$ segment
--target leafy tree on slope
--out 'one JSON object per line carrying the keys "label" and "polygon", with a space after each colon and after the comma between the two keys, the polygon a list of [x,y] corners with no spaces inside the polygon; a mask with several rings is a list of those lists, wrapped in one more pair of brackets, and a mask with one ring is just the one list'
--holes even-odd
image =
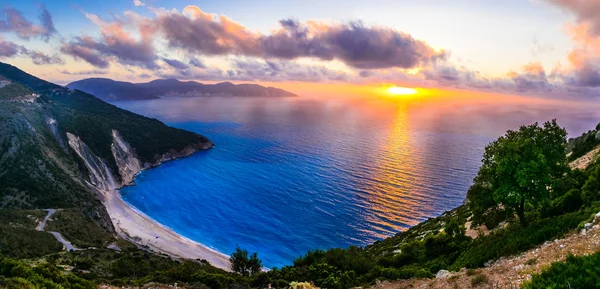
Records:
{"label": "leafy tree on slope", "polygon": [[237,246],[234,253],[232,253],[230,257],[231,267],[232,270],[245,276],[248,276],[256,274],[260,272],[262,268],[262,261],[258,257],[258,255],[255,251],[253,254],[249,255],[248,251]]}
{"label": "leafy tree on slope", "polygon": [[468,197],[475,214],[481,214],[485,212],[484,208],[490,208],[490,203],[496,207],[503,206],[505,210],[516,213],[522,226],[526,226],[525,210],[528,205],[536,206],[542,201],[548,199],[553,182],[562,176],[567,170],[565,149],[566,145],[566,131],[557,125],[556,120],[544,123],[541,128],[537,123],[527,126],[521,126],[518,131],[511,130],[486,147],[482,166],[475,180],[478,190],[470,190]]}

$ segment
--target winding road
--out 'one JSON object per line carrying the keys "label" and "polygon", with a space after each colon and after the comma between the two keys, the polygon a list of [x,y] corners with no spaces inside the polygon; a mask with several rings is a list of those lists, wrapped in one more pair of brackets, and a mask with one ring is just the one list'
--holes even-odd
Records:
{"label": "winding road", "polygon": [[[57,240],[59,242],[64,246],[67,251],[77,251],[84,250],[74,246],[72,243],[67,240],[58,232],[52,231],[48,231],[48,233],[52,234]],[[48,214],[46,216],[40,223],[37,228],[38,231],[45,231],[44,229],[48,220],[56,211],[55,209],[47,209]]]}

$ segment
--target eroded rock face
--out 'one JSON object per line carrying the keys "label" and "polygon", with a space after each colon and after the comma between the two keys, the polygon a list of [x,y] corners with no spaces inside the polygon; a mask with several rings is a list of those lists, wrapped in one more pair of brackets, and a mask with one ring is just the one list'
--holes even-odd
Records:
{"label": "eroded rock face", "polygon": [[111,151],[118,169],[118,177],[116,177],[103,160],[96,156],[78,136],[67,132],[68,144],[72,148],[83,161],[89,172],[89,178],[92,185],[105,192],[108,192],[133,183],[135,176],[144,169],[160,165],[166,161],[189,156],[197,151],[209,149],[215,145],[209,141],[192,144],[180,151],[170,151],[158,157],[155,163],[142,163],[137,156],[134,149],[121,135],[117,130],[112,130],[112,138]]}
{"label": "eroded rock face", "polygon": [[69,145],[83,161],[88,171],[91,184],[104,191],[110,191],[116,189],[118,186],[107,165],[91,151],[85,143],[77,136],[67,132],[68,143]]}
{"label": "eroded rock face", "polygon": [[48,118],[46,122],[50,130],[51,131],[61,147],[64,149],[66,148],[66,145],[63,139],[60,135],[57,122],[54,118]]}
{"label": "eroded rock face", "polygon": [[122,185],[126,185],[132,183],[135,177],[143,168],[141,163],[137,157],[133,148],[123,139],[118,131],[112,129],[112,135],[113,141],[111,147],[112,153],[118,167]]}

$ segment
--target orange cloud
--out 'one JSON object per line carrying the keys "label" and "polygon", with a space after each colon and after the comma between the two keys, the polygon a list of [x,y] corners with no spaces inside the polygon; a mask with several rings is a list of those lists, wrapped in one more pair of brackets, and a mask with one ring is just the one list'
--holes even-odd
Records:
{"label": "orange cloud", "polygon": [[530,63],[525,65],[523,69],[525,71],[523,72],[534,74],[545,74],[545,71],[540,62],[532,62]]}

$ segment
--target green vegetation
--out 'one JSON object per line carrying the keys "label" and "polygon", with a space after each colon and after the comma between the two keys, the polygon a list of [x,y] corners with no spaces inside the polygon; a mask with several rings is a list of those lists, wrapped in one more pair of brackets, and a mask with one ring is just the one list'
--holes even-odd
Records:
{"label": "green vegetation", "polygon": [[44,232],[39,232],[35,230],[39,220],[43,219],[47,212],[39,210],[28,210],[0,209],[0,255],[17,258],[30,258],[39,257],[62,250],[62,244],[58,243],[52,235]]}
{"label": "green vegetation", "polygon": [[33,289],[37,288],[56,289],[76,289],[97,288],[93,282],[87,281],[72,274],[65,274],[62,270],[50,263],[44,263],[32,268],[19,261],[0,256],[0,287],[10,289],[14,289],[29,288]]}
{"label": "green vegetation", "polygon": [[540,274],[536,274],[532,276],[532,280],[523,284],[522,289],[563,288],[600,288],[600,252],[591,255],[578,257],[569,255],[565,262],[561,262],[553,263],[551,267],[545,270]]}
{"label": "green vegetation", "polygon": [[114,241],[115,238],[110,235],[98,225],[87,217],[84,213],[77,209],[58,210],[52,215],[51,220],[47,222],[46,231],[55,231],[59,232],[67,239],[76,246],[81,248],[94,247],[105,247],[109,242]]}
{"label": "green vegetation", "polygon": [[235,248],[235,252],[231,254],[230,260],[231,264],[231,269],[235,272],[240,274],[244,276],[250,276],[255,275],[261,271],[262,267],[262,261],[258,258],[258,254],[259,253],[255,252],[249,255],[247,250],[243,249],[242,250],[239,246]]}
{"label": "green vegetation", "polygon": [[[547,122],[540,128],[537,123],[529,126],[521,126],[518,131],[509,130],[506,134],[490,144],[485,149],[483,163],[475,180],[478,190],[470,190],[468,198],[478,210],[473,210],[474,214],[484,214],[489,210],[503,210],[510,213],[516,212],[522,225],[526,225],[525,209],[534,208],[549,198],[550,191],[548,188],[567,171],[565,152],[566,140],[566,131],[558,126],[555,120]],[[483,216],[474,216],[480,220]]]}
{"label": "green vegetation", "polygon": [[32,93],[31,91],[20,85],[18,84],[12,83],[5,86],[0,89],[0,101],[13,100],[16,98],[27,95]]}
{"label": "green vegetation", "polygon": [[235,273],[228,272],[214,267],[202,260],[192,260],[176,261],[167,257],[139,250],[130,243],[121,241],[117,244],[122,251],[117,251],[109,249],[98,249],[47,255],[42,262],[61,268],[70,268],[70,273],[80,278],[96,284],[108,284],[118,286],[141,286],[148,283],[171,284],[186,284],[194,288],[260,288],[264,288],[267,284],[264,279],[265,273],[261,273],[248,277]]}
{"label": "green vegetation", "polygon": [[16,258],[29,258],[40,257],[52,253],[61,251],[63,247],[52,235],[45,232],[40,232],[29,229],[19,228],[0,227],[0,255],[3,255]]}
{"label": "green vegetation", "polygon": [[[584,155],[593,149],[600,144],[600,135],[598,132],[600,130],[600,126],[597,126],[595,130],[591,130],[583,134],[579,137],[570,139],[569,140],[567,148],[571,153],[568,158],[569,161],[572,161]],[[596,137],[597,134],[599,137]]]}

